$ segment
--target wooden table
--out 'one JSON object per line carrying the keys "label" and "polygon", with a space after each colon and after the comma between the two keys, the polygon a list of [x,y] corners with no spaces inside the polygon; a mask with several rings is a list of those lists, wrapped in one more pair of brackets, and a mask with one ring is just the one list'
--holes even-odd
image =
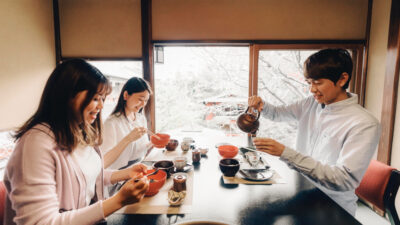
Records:
{"label": "wooden table", "polygon": [[[215,146],[217,142],[215,137],[207,137],[200,134],[196,136],[192,135],[198,145],[207,146],[209,150],[207,158],[202,158],[200,164],[194,167],[193,203],[192,213],[179,215],[135,214],[114,214],[107,218],[107,224],[113,225],[118,224],[172,224],[188,220],[211,221],[218,221],[230,224],[258,225],[263,224],[305,224],[309,225],[316,224],[360,224],[357,220],[312,184],[303,176],[295,171],[290,169],[281,161],[277,157],[267,156],[268,162],[283,178],[287,182],[283,184],[259,185],[235,184],[225,185],[219,167],[220,156]],[[246,138],[228,141],[239,146],[247,146]],[[155,149],[159,154],[163,151],[159,149]],[[222,143],[227,140],[218,140]],[[181,151],[179,145],[177,151]]]}

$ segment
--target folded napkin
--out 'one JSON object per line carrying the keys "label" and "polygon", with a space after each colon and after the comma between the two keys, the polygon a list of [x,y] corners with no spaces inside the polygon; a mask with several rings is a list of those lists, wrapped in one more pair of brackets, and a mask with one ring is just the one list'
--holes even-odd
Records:
{"label": "folded napkin", "polygon": [[262,154],[255,152],[248,151],[242,155],[242,157],[240,160],[240,169],[247,170],[262,170],[269,169],[270,167],[267,161],[263,155],[264,154]]}

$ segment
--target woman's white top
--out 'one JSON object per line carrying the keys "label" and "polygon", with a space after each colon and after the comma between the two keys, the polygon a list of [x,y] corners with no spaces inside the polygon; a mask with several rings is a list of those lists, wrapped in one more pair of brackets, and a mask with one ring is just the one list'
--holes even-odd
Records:
{"label": "woman's white top", "polygon": [[86,182],[86,205],[89,205],[95,193],[95,186],[96,180],[99,175],[101,171],[102,164],[101,159],[99,155],[92,146],[78,146],[72,153],[71,155],[74,160],[79,166],[85,178]]}
{"label": "woman's white top", "polygon": [[[113,148],[127,135],[136,127],[143,127],[147,128],[147,121],[145,117],[142,113],[135,113],[135,120],[133,121],[123,115],[115,116],[117,115],[110,115],[107,119],[104,124],[103,132],[103,142],[100,149],[104,155]],[[130,143],[120,155],[108,168],[111,169],[119,169],[127,165],[129,161],[136,160],[142,160],[144,157],[148,149],[149,141],[148,135],[144,134],[142,137],[135,141]]]}

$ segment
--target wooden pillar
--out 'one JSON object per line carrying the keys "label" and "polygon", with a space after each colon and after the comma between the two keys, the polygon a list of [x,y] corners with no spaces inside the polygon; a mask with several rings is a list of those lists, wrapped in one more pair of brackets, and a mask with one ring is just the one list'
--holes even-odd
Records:
{"label": "wooden pillar", "polygon": [[396,112],[397,99],[399,75],[400,53],[400,0],[392,0],[390,19],[387,53],[385,75],[383,100],[381,117],[382,133],[380,140],[378,152],[378,160],[389,165],[390,165],[392,145]]}
{"label": "wooden pillar", "polygon": [[[154,93],[156,91],[154,87],[154,74],[153,55],[152,32],[152,0],[141,0],[141,8],[142,30],[142,48],[143,70],[143,78],[149,82]],[[155,99],[153,94],[150,99],[145,109],[145,112],[148,123],[148,128],[155,131]]]}

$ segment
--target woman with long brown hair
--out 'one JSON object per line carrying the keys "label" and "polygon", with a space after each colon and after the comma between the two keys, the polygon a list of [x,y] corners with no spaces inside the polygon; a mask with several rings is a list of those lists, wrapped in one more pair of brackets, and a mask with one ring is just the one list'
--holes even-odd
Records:
{"label": "woman with long brown hair", "polygon": [[[146,172],[146,166],[139,164],[123,170],[115,171],[108,171],[103,169],[103,159],[100,151],[97,146],[102,143],[101,121],[100,114],[106,95],[110,93],[111,87],[106,77],[97,69],[81,59],[72,59],[57,66],[48,79],[36,113],[16,132],[15,136],[17,143],[5,171],[4,181],[7,191],[5,214],[5,224],[95,224],[125,205],[139,202],[148,188],[148,180],[142,176]],[[128,179],[132,177],[136,178],[127,182],[116,195],[103,201],[104,186]]]}

